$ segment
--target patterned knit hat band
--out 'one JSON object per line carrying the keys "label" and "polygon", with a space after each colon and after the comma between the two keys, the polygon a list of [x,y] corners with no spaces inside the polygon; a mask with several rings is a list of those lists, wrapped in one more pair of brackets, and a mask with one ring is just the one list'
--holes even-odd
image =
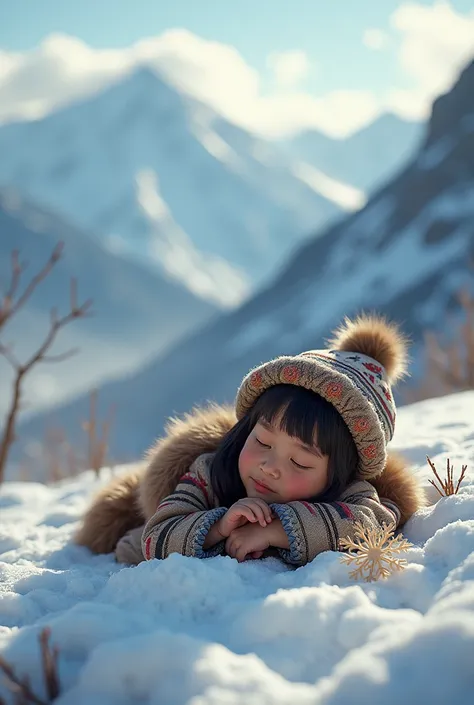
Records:
{"label": "patterned knit hat band", "polygon": [[385,370],[377,361],[363,354],[334,350],[313,350],[294,356],[283,356],[261,365],[250,372],[244,379],[237,393],[236,404],[237,418],[242,418],[252,407],[260,395],[267,389],[278,384],[294,384],[315,392],[332,404],[342,416],[355,442],[359,456],[359,476],[366,478],[375,477],[383,471],[386,463],[386,444],[393,436],[396,412]]}

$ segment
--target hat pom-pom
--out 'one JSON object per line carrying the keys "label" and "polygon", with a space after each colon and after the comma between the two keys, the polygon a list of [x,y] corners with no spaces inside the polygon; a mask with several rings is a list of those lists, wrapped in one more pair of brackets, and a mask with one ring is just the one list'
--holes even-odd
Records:
{"label": "hat pom-pom", "polygon": [[388,322],[385,318],[374,315],[362,315],[353,320],[346,318],[339,328],[333,333],[333,337],[328,341],[331,348],[343,351],[354,352],[366,355],[374,359],[385,368],[390,382],[393,383],[406,374],[408,356],[407,351],[407,339],[400,331],[396,324]]}

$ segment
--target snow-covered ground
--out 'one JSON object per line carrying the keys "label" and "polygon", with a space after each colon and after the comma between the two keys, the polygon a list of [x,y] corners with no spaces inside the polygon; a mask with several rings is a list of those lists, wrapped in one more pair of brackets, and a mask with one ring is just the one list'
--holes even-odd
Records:
{"label": "snow-covered ground", "polygon": [[[29,674],[34,690],[44,696],[37,637],[43,626],[50,625],[53,644],[58,645],[62,694],[55,702],[61,705],[130,705],[134,703],[173,705],[184,703],[195,705],[278,703],[419,705],[473,705],[474,694],[474,391],[420,403],[400,410],[394,448],[404,453],[430,492],[431,505],[419,512],[406,526],[403,534],[415,545],[407,552],[408,568],[384,581],[355,584],[337,553],[325,553],[303,568],[291,572],[274,559],[239,563],[225,556],[202,561],[177,555],[131,567],[118,566],[110,556],[95,556],[69,543],[77,521],[98,485],[109,477],[106,469],[99,483],[90,472],[57,486],[5,483],[0,494],[0,651],[20,674]],[[449,456],[457,474],[466,462],[468,473],[457,496],[439,499],[428,483],[427,453],[442,472]],[[7,697],[0,684],[0,697]]]}

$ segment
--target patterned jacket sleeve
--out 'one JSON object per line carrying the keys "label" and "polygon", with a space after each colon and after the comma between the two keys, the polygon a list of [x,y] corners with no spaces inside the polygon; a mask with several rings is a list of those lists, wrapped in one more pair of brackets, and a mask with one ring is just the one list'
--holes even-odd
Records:
{"label": "patterned jacket sleeve", "polygon": [[278,549],[281,559],[290,564],[300,566],[312,561],[319,553],[330,550],[339,551],[339,538],[354,537],[354,522],[358,521],[364,525],[372,527],[384,524],[394,524],[398,526],[400,519],[400,513],[396,505],[386,500],[381,501],[373,485],[366,481],[356,481],[349,486],[338,501],[329,503],[313,503],[302,501],[296,501],[285,504],[272,504],[271,507],[280,519],[289,540],[290,549]]}
{"label": "patterned jacket sleeve", "polygon": [[224,553],[225,540],[213,546],[208,551],[202,548],[210,527],[224,515],[227,510],[225,507],[217,507],[211,486],[208,467],[204,456],[199,456],[191,466],[189,471],[180,480],[175,490],[159,504],[155,513],[148,521],[144,528],[141,541],[143,554],[146,560],[154,558],[164,559],[172,553],[179,553],[183,555],[205,558]]}

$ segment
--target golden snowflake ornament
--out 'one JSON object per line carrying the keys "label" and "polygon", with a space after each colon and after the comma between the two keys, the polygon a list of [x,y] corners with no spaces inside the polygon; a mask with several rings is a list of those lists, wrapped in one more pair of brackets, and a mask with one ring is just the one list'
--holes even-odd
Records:
{"label": "golden snowflake ornament", "polygon": [[355,580],[362,579],[368,583],[382,578],[387,578],[392,572],[402,570],[406,567],[407,561],[397,556],[412,546],[400,533],[396,538],[393,534],[394,524],[377,527],[364,526],[359,522],[355,522],[355,538],[344,538],[339,540],[339,549],[348,551],[341,556],[341,560],[347,564],[357,566],[348,575]]}

